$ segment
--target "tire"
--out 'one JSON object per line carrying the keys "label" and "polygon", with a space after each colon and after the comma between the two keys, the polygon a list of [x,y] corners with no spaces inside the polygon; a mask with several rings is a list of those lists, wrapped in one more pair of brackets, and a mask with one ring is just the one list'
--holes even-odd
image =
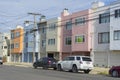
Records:
{"label": "tire", "polygon": [[77,73],[78,71],[77,66],[75,65],[73,65],[72,70],[72,72]]}
{"label": "tire", "polygon": [[53,68],[55,70],[58,68]]}
{"label": "tire", "polygon": [[58,71],[62,71],[61,65],[59,64],[58,63],[57,69]]}
{"label": "tire", "polygon": [[34,69],[37,69],[37,65],[33,64],[35,65],[33,65]]}
{"label": "tire", "polygon": [[90,71],[91,70],[84,70],[84,73],[88,74]]}
{"label": "tire", "polygon": [[112,70],[112,77],[118,77],[118,71],[114,70],[113,72]]}
{"label": "tire", "polygon": [[44,64],[43,69],[47,69],[46,70],[49,68],[45,65]]}

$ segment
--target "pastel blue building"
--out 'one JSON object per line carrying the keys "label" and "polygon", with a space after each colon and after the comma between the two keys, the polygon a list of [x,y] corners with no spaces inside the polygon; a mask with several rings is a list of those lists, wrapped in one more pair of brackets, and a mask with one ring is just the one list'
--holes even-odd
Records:
{"label": "pastel blue building", "polygon": [[34,24],[30,24],[30,25],[24,27],[25,32],[24,30],[25,34],[24,32],[24,44],[23,57],[23,62],[26,62],[31,63],[35,61],[39,58],[39,36],[38,29],[35,31],[33,31],[34,27]]}

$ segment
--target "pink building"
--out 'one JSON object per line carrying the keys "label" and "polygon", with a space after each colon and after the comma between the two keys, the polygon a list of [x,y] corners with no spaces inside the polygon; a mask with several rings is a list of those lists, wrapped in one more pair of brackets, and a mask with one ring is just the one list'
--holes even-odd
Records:
{"label": "pink building", "polygon": [[90,52],[92,48],[90,47],[92,47],[91,43],[92,37],[90,36],[91,30],[90,22],[89,20],[89,16],[90,10],[85,10],[77,12],[70,14],[68,13],[68,9],[64,9],[64,10],[61,14],[62,27],[61,30],[62,28],[61,33],[61,54],[62,58],[66,56],[73,55],[88,55],[89,57],[90,53]]}

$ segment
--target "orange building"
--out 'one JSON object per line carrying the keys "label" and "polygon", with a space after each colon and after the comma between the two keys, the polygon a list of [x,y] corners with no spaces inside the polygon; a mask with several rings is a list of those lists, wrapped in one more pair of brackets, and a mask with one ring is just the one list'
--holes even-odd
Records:
{"label": "orange building", "polygon": [[23,44],[24,32],[24,31],[23,27],[19,26],[17,26],[17,28],[13,30],[11,30],[11,61],[14,62],[21,62],[22,60]]}

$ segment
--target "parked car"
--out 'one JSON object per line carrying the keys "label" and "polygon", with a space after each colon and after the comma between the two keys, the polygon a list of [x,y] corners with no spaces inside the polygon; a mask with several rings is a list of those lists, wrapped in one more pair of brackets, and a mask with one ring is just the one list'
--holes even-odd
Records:
{"label": "parked car", "polygon": [[85,73],[89,73],[93,68],[93,63],[90,57],[86,56],[67,56],[69,57],[64,57],[66,58],[61,61],[58,61],[57,66],[57,70],[61,71],[62,70],[76,72],[78,72],[78,70],[84,71]]}
{"label": "parked car", "polygon": [[4,64],[3,63],[3,59],[4,58],[0,57],[0,65]]}
{"label": "parked car", "polygon": [[120,77],[120,66],[113,66],[111,69],[110,67],[109,74],[110,75],[113,77]]}
{"label": "parked car", "polygon": [[33,64],[34,69],[35,68],[39,67],[43,67],[43,69],[52,68],[55,70],[56,68],[56,64],[57,60],[53,58],[46,57],[42,57],[44,58],[41,58],[35,62]]}

